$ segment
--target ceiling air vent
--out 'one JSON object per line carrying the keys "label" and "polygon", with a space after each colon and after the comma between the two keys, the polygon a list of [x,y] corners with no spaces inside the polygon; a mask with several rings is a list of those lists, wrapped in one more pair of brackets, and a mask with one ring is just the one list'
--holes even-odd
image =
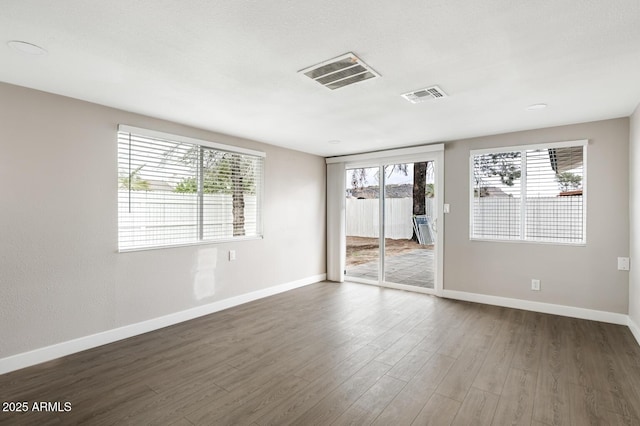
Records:
{"label": "ceiling air vent", "polygon": [[338,57],[299,71],[301,73],[332,90],[373,78],[381,76],[351,52]]}
{"label": "ceiling air vent", "polygon": [[435,99],[442,98],[447,96],[443,90],[437,86],[432,86],[432,87],[421,89],[400,95],[407,100],[412,103],[421,103],[430,100]]}

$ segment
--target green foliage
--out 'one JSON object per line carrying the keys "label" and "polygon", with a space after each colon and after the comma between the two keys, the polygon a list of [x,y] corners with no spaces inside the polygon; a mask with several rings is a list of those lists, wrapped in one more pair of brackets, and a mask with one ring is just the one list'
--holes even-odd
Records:
{"label": "green foliage", "polygon": [[506,152],[492,154],[478,155],[474,156],[474,178],[477,184],[481,184],[484,178],[499,177],[502,184],[509,186],[513,186],[516,180],[521,177],[520,162],[521,152]]}
{"label": "green foliage", "polygon": [[189,177],[184,179],[180,182],[178,184],[174,190],[174,192],[181,193],[193,193],[197,192],[197,183],[196,179],[192,177]]}
{"label": "green foliage", "polygon": [[[219,151],[214,151],[204,150],[203,155],[207,158],[203,159],[204,167],[203,193],[208,194],[232,194],[234,189],[234,182],[240,183],[243,194],[256,194],[256,184],[252,173],[253,169],[251,161],[228,153],[222,153]],[[180,193],[194,193],[198,191],[198,183],[196,177],[186,177],[179,183],[173,191]],[[239,171],[246,171],[240,175]]]}
{"label": "green foliage", "polygon": [[563,172],[556,175],[556,178],[562,192],[567,192],[567,191],[580,189],[582,182],[582,176],[569,172]]}
{"label": "green foliage", "polygon": [[119,177],[119,186],[121,189],[137,191],[147,191],[150,189],[150,185],[148,181],[141,178],[139,175],[140,170],[144,167],[144,165],[137,168],[128,175]]}

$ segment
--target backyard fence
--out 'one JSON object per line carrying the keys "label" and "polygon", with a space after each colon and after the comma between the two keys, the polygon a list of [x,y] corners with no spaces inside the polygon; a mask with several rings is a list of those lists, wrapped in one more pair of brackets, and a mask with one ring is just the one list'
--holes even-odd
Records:
{"label": "backyard fence", "polygon": [[[567,242],[581,241],[583,237],[583,196],[569,196],[567,197],[531,197],[526,199],[526,235],[528,239],[548,241]],[[517,238],[520,234],[521,199],[514,197],[475,197],[474,202],[474,236],[480,238],[493,238],[504,239]]]}
{"label": "backyard fence", "polygon": [[[528,238],[549,241],[569,242],[582,240],[583,224],[582,196],[570,197],[543,197],[527,199],[527,218],[526,234]],[[483,197],[474,199],[474,227],[477,237],[486,238],[516,238],[520,232],[520,199],[513,197]],[[362,199],[346,198],[346,236],[353,236],[379,238],[379,199]],[[412,198],[391,198],[385,200],[385,211],[386,217],[385,232],[386,238],[399,239],[408,239],[412,237],[413,229],[413,209]],[[427,198],[426,215],[431,218],[435,218],[435,204],[433,198]]]}
{"label": "backyard fence", "polygon": [[[379,238],[379,199],[364,199],[346,198],[346,236],[370,237]],[[410,239],[413,234],[413,198],[389,198],[385,200],[385,214],[386,218],[385,229],[385,237],[393,239]],[[434,212],[435,205],[433,198],[426,198],[426,215],[431,218],[435,217]]]}
{"label": "backyard fence", "polygon": [[[198,193],[177,193],[169,191],[119,191],[118,213],[120,241],[125,241],[131,245],[138,242],[143,242],[149,244],[155,241],[164,243],[179,244],[192,241],[198,234]],[[231,238],[233,234],[233,203],[231,194],[203,194],[203,235],[205,239],[218,238]],[[257,219],[257,196],[244,195],[245,233],[251,235],[256,233]],[[167,235],[171,235],[171,241],[167,240]]]}

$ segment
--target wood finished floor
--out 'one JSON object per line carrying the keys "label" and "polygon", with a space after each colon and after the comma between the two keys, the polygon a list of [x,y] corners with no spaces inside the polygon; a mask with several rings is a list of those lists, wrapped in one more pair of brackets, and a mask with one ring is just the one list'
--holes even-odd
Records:
{"label": "wood finished floor", "polygon": [[640,425],[640,349],[627,327],[444,299],[426,295],[356,284],[319,283],[133,338],[0,376],[0,401],[69,401],[72,405],[71,412],[14,414],[0,413],[1,424],[180,425],[371,425]]}

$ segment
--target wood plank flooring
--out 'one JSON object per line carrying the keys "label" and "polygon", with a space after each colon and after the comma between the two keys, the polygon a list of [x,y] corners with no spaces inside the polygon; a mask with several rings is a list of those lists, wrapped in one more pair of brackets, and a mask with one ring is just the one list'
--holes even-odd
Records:
{"label": "wood plank flooring", "polygon": [[351,283],[339,284],[322,282],[157,331],[0,376],[0,401],[26,402],[71,402],[71,412],[0,413],[0,424],[183,425],[469,425],[640,425],[640,349],[627,327],[437,298],[432,296]]}

